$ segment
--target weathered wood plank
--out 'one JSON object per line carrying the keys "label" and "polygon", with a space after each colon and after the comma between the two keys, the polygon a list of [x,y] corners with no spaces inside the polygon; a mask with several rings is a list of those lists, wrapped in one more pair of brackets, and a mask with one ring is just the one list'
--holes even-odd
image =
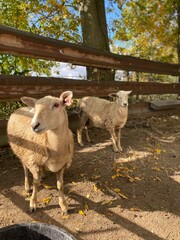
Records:
{"label": "weathered wood plank", "polygon": [[161,100],[157,101],[151,101],[150,104],[150,108],[154,110],[159,110],[172,109],[178,107],[180,108],[180,100]]}
{"label": "weathered wood plank", "polygon": [[180,83],[163,83],[131,82],[120,82],[116,81],[110,82],[98,82],[83,80],[74,80],[58,78],[34,77],[14,76],[4,75],[0,75],[0,100],[16,100],[23,96],[42,97],[46,95],[50,95],[59,96],[60,93],[67,90],[72,90],[74,94],[74,97],[78,98],[89,95],[90,96],[97,96],[102,97],[107,95],[112,92],[116,92],[119,90],[132,90],[132,95],[164,94],[180,94]]}
{"label": "weathered wood plank", "polygon": [[87,66],[91,66],[99,68],[112,69],[119,69],[131,71],[142,72],[156,73],[161,74],[166,74],[176,76],[180,76],[180,64],[174,64],[164,63],[146,60],[129,56],[119,55],[91,48],[78,44],[73,44],[62,41],[44,37],[34,34],[27,32],[22,31],[12,28],[6,26],[0,25],[0,53],[12,54],[13,55],[31,57],[41,59],[45,59],[65,62],[69,62],[74,64]]}

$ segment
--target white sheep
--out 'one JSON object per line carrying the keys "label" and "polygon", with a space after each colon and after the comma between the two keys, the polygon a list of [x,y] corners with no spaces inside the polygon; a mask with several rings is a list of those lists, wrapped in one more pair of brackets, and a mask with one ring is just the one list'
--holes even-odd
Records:
{"label": "white sheep", "polygon": [[7,129],[8,137],[11,148],[21,161],[24,167],[25,179],[25,189],[28,193],[30,190],[28,175],[28,170],[32,173],[33,179],[33,185],[32,194],[30,200],[30,211],[36,211],[37,205],[37,195],[40,178],[41,169],[43,168],[49,171],[56,173],[57,181],[57,187],[59,191],[59,203],[63,214],[67,214],[68,210],[63,191],[63,171],[71,165],[74,147],[73,135],[68,126],[68,119],[65,107],[72,103],[72,91],[66,91],[61,94],[59,98],[50,96],[46,96],[38,100],[30,97],[22,97],[21,100],[30,107],[22,107],[15,111],[10,117]]}
{"label": "white sheep", "polygon": [[121,128],[123,128],[127,120],[128,114],[128,95],[132,92],[130,91],[120,91],[116,93],[111,93],[110,96],[115,97],[115,101],[113,102],[95,97],[85,97],[80,100],[80,126],[77,131],[77,139],[80,146],[84,146],[83,142],[82,141],[82,132],[85,127],[86,132],[86,136],[89,143],[90,142],[90,138],[89,137],[87,128],[88,126],[88,121],[90,121],[91,125],[98,128],[106,129],[110,133],[112,140],[113,148],[115,152],[119,152],[122,151],[121,142],[120,143],[121,132]]}

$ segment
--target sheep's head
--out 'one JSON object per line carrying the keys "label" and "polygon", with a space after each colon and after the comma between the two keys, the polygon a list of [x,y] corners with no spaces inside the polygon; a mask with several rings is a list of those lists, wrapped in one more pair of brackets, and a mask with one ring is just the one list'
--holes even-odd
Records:
{"label": "sheep's head", "polygon": [[33,98],[27,97],[22,97],[21,99],[25,104],[34,108],[34,112],[33,110],[34,115],[31,122],[31,127],[34,132],[38,133],[42,133],[48,130],[52,130],[55,129],[62,123],[66,120],[66,116],[64,113],[64,108],[72,104],[72,99],[73,93],[70,91],[66,91],[61,94],[59,98],[54,97],[50,96],[46,96],[38,100]]}
{"label": "sheep's head", "polygon": [[115,98],[115,102],[119,105],[123,107],[127,107],[128,105],[128,95],[133,91],[124,91],[122,90],[116,93],[111,93],[108,95]]}

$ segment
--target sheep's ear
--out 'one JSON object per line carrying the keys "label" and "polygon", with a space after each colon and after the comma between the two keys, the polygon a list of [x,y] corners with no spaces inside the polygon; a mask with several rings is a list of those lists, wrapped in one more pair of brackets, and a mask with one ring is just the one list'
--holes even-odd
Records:
{"label": "sheep's ear", "polygon": [[117,97],[117,93],[111,93],[107,95],[110,97]]}
{"label": "sheep's ear", "polygon": [[127,91],[125,92],[129,95],[132,91]]}
{"label": "sheep's ear", "polygon": [[21,101],[27,105],[27,106],[34,107],[35,103],[36,103],[37,99],[29,97],[21,97]]}
{"label": "sheep's ear", "polygon": [[73,103],[72,96],[73,98],[73,94],[72,91],[67,91],[63,92],[60,96],[60,100],[64,106],[69,106]]}

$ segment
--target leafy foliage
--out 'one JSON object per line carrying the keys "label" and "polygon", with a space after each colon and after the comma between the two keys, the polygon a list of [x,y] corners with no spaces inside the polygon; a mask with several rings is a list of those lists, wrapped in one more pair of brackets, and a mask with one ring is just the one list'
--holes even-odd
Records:
{"label": "leafy foliage", "polygon": [[0,120],[4,119],[8,119],[11,114],[17,109],[20,107],[24,106],[24,104],[22,102],[18,101],[12,101],[8,102],[0,102]]}
{"label": "leafy foliage", "polygon": [[[0,21],[1,24],[16,28],[41,35],[47,37],[64,40],[71,42],[80,42],[81,40],[79,25],[80,25],[80,21],[78,11],[78,7],[79,1],[77,0],[60,1],[52,0],[35,0],[31,1],[27,0],[22,1],[20,0],[2,0],[0,3],[1,8]],[[25,75],[30,75],[35,72],[38,75],[44,74],[49,76],[51,67],[56,64],[50,61],[38,60],[29,58],[21,57],[16,57],[7,55],[3,55],[0,57],[1,67],[0,71],[2,74]]]}
{"label": "leafy foliage", "polygon": [[116,30],[114,37],[114,39],[124,42],[120,47],[114,46],[115,51],[151,60],[165,62],[176,63],[178,62],[177,53],[178,29],[177,8],[178,10],[178,0],[173,1],[169,0],[156,0],[152,1],[144,0],[135,0],[133,1],[125,1],[122,10],[122,16],[120,20],[118,19],[114,20],[114,26]]}
{"label": "leafy foliage", "polygon": [[[156,0],[152,1],[146,0],[105,0],[109,36],[109,40],[111,47],[111,51],[116,53],[125,54],[152,60],[165,62],[178,63],[177,51],[178,31],[178,18],[179,0]],[[1,0],[0,3],[1,12],[0,17],[0,23],[6,25],[44,36],[76,43],[82,43],[81,22],[79,11],[79,7],[82,1],[78,0],[23,0]],[[15,57],[7,55],[0,56],[1,68],[0,70],[2,74],[30,75],[35,72],[40,75],[43,74],[50,75],[51,66],[55,64],[49,61],[38,60],[22,57]]]}

